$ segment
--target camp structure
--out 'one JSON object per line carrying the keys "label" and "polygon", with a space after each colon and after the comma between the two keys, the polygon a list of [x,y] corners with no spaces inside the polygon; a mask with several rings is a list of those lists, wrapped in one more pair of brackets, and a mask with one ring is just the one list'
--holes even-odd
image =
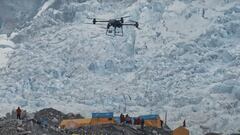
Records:
{"label": "camp structure", "polygon": [[90,125],[91,121],[91,118],[87,118],[89,119],[72,119],[64,120],[60,123],[59,127],[63,129],[65,128],[68,129],[73,129],[78,128],[83,126],[87,126]]}
{"label": "camp structure", "polygon": [[113,118],[113,113],[111,112],[109,113],[92,113],[92,118],[80,119],[72,119],[64,120],[60,123],[59,127],[61,128],[65,128],[70,129],[79,128],[84,126],[97,125],[110,124],[114,124],[115,122]]}
{"label": "camp structure", "polygon": [[105,113],[92,113],[92,118],[113,118],[114,113],[112,112],[109,112]]}
{"label": "camp structure", "polygon": [[186,128],[182,126],[181,126],[177,128],[173,131],[173,135],[189,135],[189,130]]}
{"label": "camp structure", "polygon": [[159,116],[160,115],[156,115],[153,114],[149,115],[143,115],[139,117],[142,119],[144,119],[144,126],[149,127],[161,128],[161,120]]}
{"label": "camp structure", "polygon": [[110,113],[92,113],[92,119],[90,125],[98,125],[101,124],[99,125],[104,124],[114,124],[115,122],[113,116],[113,112],[108,112]]}

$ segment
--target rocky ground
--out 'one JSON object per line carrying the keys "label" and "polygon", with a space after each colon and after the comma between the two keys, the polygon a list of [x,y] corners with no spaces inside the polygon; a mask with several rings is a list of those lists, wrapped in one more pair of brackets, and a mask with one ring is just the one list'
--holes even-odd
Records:
{"label": "rocky ground", "polygon": [[39,111],[35,113],[28,113],[25,111],[23,111],[22,116],[22,120],[17,120],[16,117],[15,111],[13,111],[0,119],[0,134],[3,135],[60,135],[87,134],[96,134],[113,135],[121,135],[125,134],[130,135],[139,135],[137,134],[146,135],[156,134],[165,135],[170,135],[172,131],[168,128],[160,129],[150,128],[146,128],[142,131],[139,127],[128,125],[117,125],[119,124],[114,125],[110,124],[108,125],[88,126],[77,129],[59,129],[58,126],[60,123],[62,119],[77,118],[84,118],[79,114],[71,114],[73,113],[65,114],[52,108],[48,108]]}
{"label": "rocky ground", "polygon": [[[165,127],[160,129],[152,128],[146,128],[145,126],[144,130],[141,130],[140,127],[131,125],[110,124],[94,126],[87,126],[76,129],[59,129],[58,126],[63,119],[78,118],[84,118],[79,114],[73,114],[71,113],[65,114],[59,111],[52,108],[48,108],[39,111],[35,113],[28,113],[25,111],[23,111],[22,116],[22,120],[17,120],[16,117],[15,111],[12,111],[12,113],[8,113],[5,117],[0,118],[0,135],[94,135],[98,134],[105,135],[171,135],[172,131],[169,127],[165,126]],[[209,133],[205,135],[220,135],[222,134],[213,133]],[[231,134],[234,135],[240,135],[240,134]]]}
{"label": "rocky ground", "polygon": [[[83,116],[88,116],[92,111],[106,112],[110,111],[116,113],[126,112],[132,116],[136,116],[144,114],[159,114],[161,118],[168,111],[168,125],[173,128],[178,127],[185,118],[192,135],[203,135],[209,132],[220,132],[228,135],[234,132],[239,132],[240,108],[240,0],[0,0],[0,63],[0,77],[0,115],[4,115],[14,107],[20,106],[32,112],[37,111],[41,108],[53,107],[65,113],[70,112],[77,113],[80,109]],[[103,20],[116,19],[129,16],[123,19],[125,23],[137,21],[141,30],[129,26],[123,27],[124,37],[113,37],[105,35],[107,23],[98,23],[101,25],[91,25],[92,19]]]}

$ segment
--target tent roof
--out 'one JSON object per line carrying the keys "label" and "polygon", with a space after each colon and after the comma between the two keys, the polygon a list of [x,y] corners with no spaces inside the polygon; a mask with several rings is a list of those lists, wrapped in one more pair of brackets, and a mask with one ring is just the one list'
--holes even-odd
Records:
{"label": "tent roof", "polygon": [[140,116],[141,119],[148,120],[155,120],[161,117],[158,116],[160,115],[154,114],[150,114],[152,115],[144,115]]}
{"label": "tent roof", "polygon": [[182,126],[179,127],[174,130],[173,131],[173,135],[189,135],[189,130],[186,128]]}
{"label": "tent roof", "polygon": [[107,112],[105,113],[92,113],[92,118],[113,118],[113,112]]}

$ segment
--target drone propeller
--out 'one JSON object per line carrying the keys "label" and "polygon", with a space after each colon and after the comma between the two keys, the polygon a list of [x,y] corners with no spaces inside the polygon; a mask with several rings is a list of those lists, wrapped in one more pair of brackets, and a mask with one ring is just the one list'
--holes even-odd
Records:
{"label": "drone propeller", "polygon": [[128,21],[136,23],[138,21],[130,20]]}
{"label": "drone propeller", "polygon": [[122,16],[124,17],[120,17],[123,18],[129,18],[131,16]]}
{"label": "drone propeller", "polygon": [[87,17],[87,19],[95,19],[100,20],[104,20],[106,19],[99,18]]}
{"label": "drone propeller", "polygon": [[128,18],[131,16],[123,16],[121,17],[115,18],[115,19]]}
{"label": "drone propeller", "polygon": [[139,23],[138,22],[133,20],[129,20],[129,22],[135,23],[131,25],[133,25],[138,29],[140,30],[139,25]]}
{"label": "drone propeller", "polygon": [[136,21],[135,26],[136,28],[141,29],[139,27],[139,23],[137,22]]}
{"label": "drone propeller", "polygon": [[89,17],[86,18],[89,19],[93,19],[95,18]]}
{"label": "drone propeller", "polygon": [[110,20],[108,19],[95,18],[87,17],[87,19],[92,19],[93,20],[93,24],[96,24],[96,22],[108,22]]}
{"label": "drone propeller", "polygon": [[[106,24],[102,24],[98,23],[99,24],[94,24],[96,25],[106,26]],[[94,23],[82,23],[85,24],[92,24]]]}
{"label": "drone propeller", "polygon": [[99,27],[106,30],[108,29],[105,27]]}
{"label": "drone propeller", "polygon": [[124,23],[124,18],[127,18],[131,16],[122,16],[124,17],[116,18],[114,19],[118,19],[122,22],[120,23]]}
{"label": "drone propeller", "polygon": [[128,20],[131,22],[135,23],[134,26],[138,29],[140,30],[139,25],[139,23],[138,22],[133,20]]}
{"label": "drone propeller", "polygon": [[93,24],[91,23],[82,23],[85,24]]}

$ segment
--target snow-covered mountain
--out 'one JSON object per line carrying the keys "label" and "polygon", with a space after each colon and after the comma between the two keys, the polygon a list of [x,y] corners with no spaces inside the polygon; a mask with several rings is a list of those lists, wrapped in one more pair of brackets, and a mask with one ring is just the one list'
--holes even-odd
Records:
{"label": "snow-covered mountain", "polygon": [[[37,6],[30,10],[31,14],[20,27],[12,26],[11,28],[13,33],[8,40],[16,43],[8,55],[8,63],[0,69],[0,95],[1,115],[19,105],[28,110],[35,110],[46,107],[54,107],[63,111],[79,112],[86,116],[95,111],[114,111],[115,113],[126,112],[132,115],[138,115],[152,113],[158,113],[163,119],[165,112],[168,112],[168,123],[170,127],[174,128],[182,124],[185,118],[192,135],[201,135],[206,132],[211,131],[226,133],[236,132],[240,127],[240,43],[240,0],[234,0],[102,0],[46,0],[40,2],[36,0],[24,0],[33,2]],[[124,27],[124,37],[112,37],[106,36],[104,26],[91,25],[85,23],[91,23],[90,17],[105,18],[116,18],[129,15],[134,20],[139,22],[141,30],[137,30],[133,27]],[[5,34],[6,25],[1,25],[0,33]],[[13,1],[1,0],[0,4],[5,3],[13,5]],[[0,14],[0,21],[4,22],[4,18],[8,13]],[[13,9],[20,10],[16,3]]]}

